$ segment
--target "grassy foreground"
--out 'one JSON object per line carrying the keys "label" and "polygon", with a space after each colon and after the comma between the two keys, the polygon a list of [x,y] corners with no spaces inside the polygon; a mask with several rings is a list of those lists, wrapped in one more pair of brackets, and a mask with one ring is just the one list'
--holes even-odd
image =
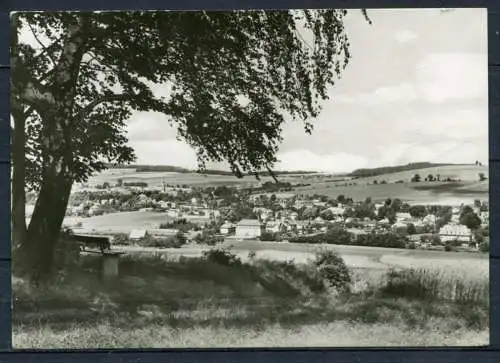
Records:
{"label": "grassy foreground", "polygon": [[[20,278],[13,279],[13,348],[115,348],[218,347],[395,346],[475,346],[489,344],[489,291],[487,279],[468,279],[430,270],[403,270],[375,275],[369,270],[352,271],[352,279],[346,278],[336,266],[321,270],[317,265],[261,260],[257,256],[244,263],[233,258],[182,258],[174,262],[163,257],[124,257],[120,267],[121,276],[117,281],[105,282],[97,278],[98,259],[84,259],[80,266],[68,271],[50,286],[36,288]],[[348,289],[340,289],[341,283],[349,280]]]}

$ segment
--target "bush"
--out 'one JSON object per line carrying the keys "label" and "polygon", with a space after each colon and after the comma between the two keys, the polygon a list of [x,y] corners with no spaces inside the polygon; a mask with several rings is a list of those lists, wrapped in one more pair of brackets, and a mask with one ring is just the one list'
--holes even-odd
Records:
{"label": "bush", "polygon": [[448,252],[451,252],[452,250],[452,246],[450,244],[446,244],[444,250]]}
{"label": "bush", "polygon": [[342,228],[332,228],[327,231],[325,235],[325,243],[332,244],[344,244],[348,245],[352,243],[353,238],[353,234],[347,231]]}
{"label": "bush", "polygon": [[352,282],[351,274],[343,258],[334,251],[330,250],[322,250],[316,253],[314,264],[329,286],[334,288],[340,292],[349,292]]}
{"label": "bush", "polygon": [[407,247],[408,249],[412,249],[412,250],[416,249],[416,243],[412,242],[411,242],[409,243],[408,243]]}
{"label": "bush", "polygon": [[211,246],[213,246],[224,241],[224,237],[216,235],[217,234],[213,233],[207,231],[203,231],[202,233],[197,235],[194,239],[195,242],[199,244],[203,244]]}
{"label": "bush", "polygon": [[260,239],[262,241],[274,241],[279,242],[282,240],[281,236],[279,232],[271,232],[265,231],[261,234]]}
{"label": "bush", "polygon": [[489,241],[485,241],[481,243],[480,242],[479,249],[480,251],[485,253],[489,253],[490,248],[489,245]]}
{"label": "bush", "polygon": [[169,248],[179,248],[186,243],[185,237],[181,238],[177,235],[173,237],[157,238],[151,236],[147,236],[139,240],[138,244],[145,247]]}
{"label": "bush", "polygon": [[113,236],[112,240],[112,244],[117,245],[128,245],[130,244],[130,240],[127,234],[121,233],[122,234],[117,234]]}
{"label": "bush", "polygon": [[389,232],[385,233],[377,234],[373,233],[364,235],[362,234],[358,235],[354,243],[355,245],[368,246],[380,247],[391,248],[398,248],[405,249],[408,241],[406,237],[402,235],[395,233]]}
{"label": "bush", "polygon": [[229,251],[225,249],[220,248],[218,249],[213,249],[203,252],[203,257],[207,260],[213,263],[226,266],[235,266],[233,265],[241,266],[242,264],[241,259],[237,256]]}

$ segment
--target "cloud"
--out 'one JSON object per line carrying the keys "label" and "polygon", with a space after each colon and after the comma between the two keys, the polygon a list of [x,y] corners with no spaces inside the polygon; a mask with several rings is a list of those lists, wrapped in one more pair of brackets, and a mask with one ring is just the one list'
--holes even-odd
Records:
{"label": "cloud", "polygon": [[416,116],[412,118],[408,119],[408,131],[415,134],[419,134],[425,137],[432,136],[441,137],[444,139],[454,139],[463,141],[473,139],[483,139],[486,146],[488,143],[488,110],[486,106],[485,107],[454,109],[441,112],[436,112],[427,115],[425,114]]}
{"label": "cloud", "polygon": [[135,112],[127,124],[127,134],[129,139],[139,142],[142,141],[155,141],[175,138],[177,133],[176,129],[170,126],[167,116],[160,113],[152,112]]}
{"label": "cloud", "polygon": [[488,90],[487,55],[462,53],[443,53],[439,54],[432,54],[425,57],[416,65],[414,80],[404,82],[394,85],[388,85],[379,87],[370,92],[353,95],[345,94],[337,96],[334,101],[338,103],[359,104],[370,106],[375,106],[393,103],[406,103],[419,100],[434,103],[440,103],[452,101],[487,99]]}
{"label": "cloud", "polygon": [[362,93],[358,95],[351,95],[343,94],[331,97],[335,103],[354,104],[360,104],[370,106],[383,105],[389,103],[399,103],[403,102],[405,103],[410,102],[418,98],[417,90],[414,85],[407,82],[404,82],[393,86],[384,86],[376,88],[373,92]]}
{"label": "cloud", "polygon": [[401,83],[401,84],[394,86],[378,87],[374,92],[369,94],[362,97],[362,101],[367,104],[376,104],[409,102],[415,100],[418,96],[417,92],[414,86],[408,83]]}
{"label": "cloud", "polygon": [[417,35],[413,32],[409,30],[403,30],[396,32],[395,35],[396,40],[400,43],[407,43],[417,38]]}
{"label": "cloud", "polygon": [[136,162],[138,164],[163,165],[173,165],[188,168],[195,168],[197,164],[197,160],[195,151],[190,146],[184,142],[177,141],[176,139],[167,139],[160,141],[132,141],[131,145],[134,149],[138,158]]}
{"label": "cloud", "polygon": [[417,85],[423,97],[430,102],[442,102],[448,100],[457,100],[486,98],[488,93],[488,79],[487,54],[449,53],[442,53],[429,55],[420,61],[417,67],[416,76]]}

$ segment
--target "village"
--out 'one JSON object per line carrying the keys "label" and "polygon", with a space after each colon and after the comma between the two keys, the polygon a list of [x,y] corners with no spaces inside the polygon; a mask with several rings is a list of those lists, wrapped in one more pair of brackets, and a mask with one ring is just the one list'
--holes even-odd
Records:
{"label": "village", "polygon": [[[97,235],[106,235],[117,243],[135,243],[147,239],[151,247],[179,247],[184,244],[194,243],[214,245],[219,242],[231,240],[253,240],[287,242],[347,244],[396,248],[477,251],[488,244],[489,211],[487,201],[475,200],[473,205],[448,206],[442,205],[410,205],[398,199],[381,201],[357,200],[341,195],[334,199],[321,195],[306,195],[295,193],[289,182],[272,186],[268,181],[257,188],[220,186],[214,187],[198,187],[186,185],[174,185],[148,186],[145,182],[126,183],[119,179],[115,186],[107,182],[100,185],[82,185],[72,194],[68,208],[65,225],[80,234]],[[94,226],[85,222],[100,216],[114,217],[124,215],[131,219],[139,215],[146,216],[153,215],[164,222],[149,223],[133,229],[126,223],[118,227],[102,224]],[[171,245],[172,238],[182,241]]]}

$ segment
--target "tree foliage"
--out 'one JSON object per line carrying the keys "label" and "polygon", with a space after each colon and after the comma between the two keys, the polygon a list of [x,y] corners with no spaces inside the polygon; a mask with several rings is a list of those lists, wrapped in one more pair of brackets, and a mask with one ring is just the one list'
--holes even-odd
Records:
{"label": "tree foliage", "polygon": [[[29,112],[26,128],[29,141],[27,145],[29,186],[39,187],[43,162],[43,125],[50,112],[51,96],[59,86],[57,70],[69,37],[85,37],[79,50],[82,54],[74,75],[75,98],[71,113],[71,126],[66,131],[69,142],[62,149],[72,155],[71,173],[75,181],[85,180],[91,173],[105,168],[104,162],[124,163],[134,160],[133,150],[128,146],[124,126],[132,111],[156,111],[167,115],[169,121],[178,131],[178,136],[196,148],[201,168],[207,160],[228,161],[236,174],[255,171],[272,166],[281,137],[280,132],[286,116],[304,121],[307,133],[313,129],[310,120],[319,114],[322,101],[328,98],[327,91],[349,60],[348,42],[343,23],[346,12],[339,10],[313,10],[307,11],[191,12],[107,12],[94,14],[78,13],[23,13],[18,15],[17,30],[29,28],[40,42],[37,46],[21,43],[16,44],[13,95]],[[28,97],[33,89],[41,93],[37,99]],[[310,34],[313,41],[307,42],[302,34]],[[80,33],[71,34],[71,29],[79,26]]]}
{"label": "tree foliage", "polygon": [[[13,218],[15,246],[24,246],[24,252],[15,255],[23,257],[35,276],[48,273],[73,182],[82,182],[111,163],[125,164],[136,159],[133,150],[128,144],[125,126],[132,113],[149,111],[161,113],[169,124],[176,129],[178,138],[187,142],[196,150],[200,169],[204,169],[207,161],[228,162],[234,175],[240,177],[245,173],[257,174],[262,170],[270,171],[275,163],[284,120],[302,120],[307,133],[313,132],[312,120],[319,115],[323,102],[329,98],[329,90],[350,60],[349,43],[344,26],[345,10],[305,10],[299,11],[183,12],[108,12],[94,13],[74,12],[14,13],[12,20],[11,64],[12,68],[11,106],[13,121]],[[39,192],[30,224],[26,231],[24,212],[24,185]],[[35,41],[27,43],[19,35],[27,31]]]}

